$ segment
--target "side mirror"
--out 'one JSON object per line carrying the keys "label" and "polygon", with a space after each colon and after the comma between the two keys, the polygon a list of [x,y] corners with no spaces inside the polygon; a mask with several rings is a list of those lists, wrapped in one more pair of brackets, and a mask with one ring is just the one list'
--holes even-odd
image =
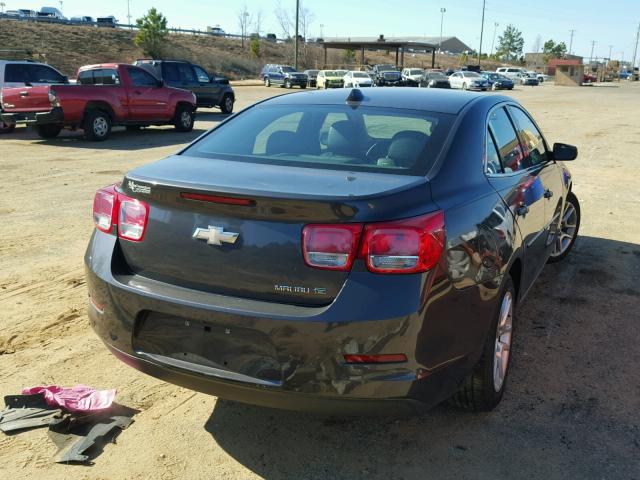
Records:
{"label": "side mirror", "polygon": [[160,79],[157,84],[157,88],[161,88],[165,86],[165,82],[164,79]]}
{"label": "side mirror", "polygon": [[63,76],[63,83],[65,84],[69,84],[69,80],[68,76]]}
{"label": "side mirror", "polygon": [[560,143],[554,143],[553,148],[553,154],[554,160],[565,161],[569,161],[577,159],[578,152],[577,147],[571,145]]}

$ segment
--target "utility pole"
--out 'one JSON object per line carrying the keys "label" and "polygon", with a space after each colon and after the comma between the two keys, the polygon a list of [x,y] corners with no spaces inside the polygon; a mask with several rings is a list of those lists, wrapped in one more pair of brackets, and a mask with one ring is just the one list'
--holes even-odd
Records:
{"label": "utility pole", "polygon": [[325,24],[320,24],[320,38],[324,39],[323,33],[324,25]]}
{"label": "utility pole", "polygon": [[639,22],[638,29],[636,35],[636,41],[633,53],[632,59],[632,63],[631,65],[632,69],[635,67],[636,63],[636,57],[638,46],[638,42],[640,38],[640,24]]}
{"label": "utility pole", "polygon": [[496,21],[494,24],[494,31],[492,43],[490,57],[493,55],[494,46],[496,34],[497,32],[497,28],[499,25],[498,21],[497,23]]}
{"label": "utility pole", "polygon": [[571,56],[572,52],[572,46],[574,34],[576,30],[575,29],[571,29],[570,32],[570,39],[569,52],[568,52]]}
{"label": "utility pole", "polygon": [[611,58],[613,45],[609,45],[609,52],[608,63],[607,63],[608,65],[611,61]]}
{"label": "utility pole", "polygon": [[440,35],[440,39],[438,51],[441,52],[441,48],[443,37],[443,25],[444,13],[446,13],[446,8],[440,8],[441,16],[441,22]]}
{"label": "utility pole", "polygon": [[127,17],[130,30],[132,27],[130,9],[130,0],[127,0]]}
{"label": "utility pole", "polygon": [[298,63],[299,43],[299,0],[296,0],[296,8],[295,25],[295,29],[294,52],[294,67],[297,71],[298,67]]}
{"label": "utility pole", "polygon": [[591,53],[589,59],[589,66],[590,66],[592,62],[594,49],[596,42],[595,40],[592,40]]}
{"label": "utility pole", "polygon": [[4,2],[0,2],[0,13],[4,14],[4,8],[6,5],[6,3]]}
{"label": "utility pole", "polygon": [[486,0],[483,0],[482,18],[481,23],[481,29],[479,46],[478,57],[478,66],[482,65],[481,64],[481,60],[482,44],[483,36],[484,22],[485,12]]}

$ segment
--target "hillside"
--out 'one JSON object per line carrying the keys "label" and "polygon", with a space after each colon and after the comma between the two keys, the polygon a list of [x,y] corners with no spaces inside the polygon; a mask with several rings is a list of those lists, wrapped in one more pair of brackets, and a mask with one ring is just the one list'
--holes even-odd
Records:
{"label": "hillside", "polygon": [[[134,44],[135,32],[130,30],[36,23],[0,19],[0,58],[30,58],[51,64],[66,74],[73,77],[80,66],[88,64],[106,62],[131,62],[138,58],[143,58],[142,50]],[[289,44],[275,44],[262,41],[259,59],[252,55],[247,48],[243,49],[240,41],[204,35],[170,34],[164,58],[185,59],[201,65],[210,71],[225,75],[232,79],[256,78],[265,63],[293,63],[293,46]],[[307,45],[306,50],[301,48],[301,66],[309,68],[321,67],[324,57],[322,48],[316,45]],[[394,63],[396,52],[372,52],[366,51],[365,63]],[[405,66],[430,67],[431,54],[405,54]],[[334,68],[344,66],[344,52],[330,50],[327,61]],[[438,56],[437,63],[443,67],[457,67],[459,62],[458,56]],[[496,64],[484,61],[485,68],[495,68]]]}

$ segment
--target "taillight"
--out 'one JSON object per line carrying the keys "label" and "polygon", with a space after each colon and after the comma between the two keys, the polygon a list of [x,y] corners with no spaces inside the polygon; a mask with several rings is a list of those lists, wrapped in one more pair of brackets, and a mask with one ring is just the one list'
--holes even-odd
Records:
{"label": "taillight", "polygon": [[93,217],[96,228],[104,232],[109,233],[113,233],[113,227],[116,227],[117,235],[121,238],[132,241],[141,241],[144,236],[148,220],[149,208],[147,204],[139,200],[124,195],[116,191],[116,185],[112,185],[98,190],[95,195],[93,205]]}
{"label": "taillight", "polygon": [[148,207],[144,202],[119,194],[118,237],[132,241],[140,241],[143,239],[147,224],[148,218]]}
{"label": "taillight", "polygon": [[363,259],[369,271],[376,273],[396,274],[425,272],[434,268],[443,255],[445,240],[444,213],[439,211],[421,216],[396,221],[366,224],[336,224],[308,225],[304,227],[302,238],[304,259],[307,265],[316,268],[349,271],[356,256]]}
{"label": "taillight", "polygon": [[305,226],[302,233],[303,257],[308,266],[322,269],[346,271],[350,270],[356,254],[362,230],[362,224],[318,224]]}
{"label": "taillight", "polygon": [[116,198],[115,185],[112,185],[98,190],[95,195],[93,205],[93,218],[96,228],[104,232],[109,233],[111,232],[115,217]]}
{"label": "taillight", "polygon": [[398,221],[371,224],[365,225],[364,234],[360,255],[365,261],[368,269],[375,273],[411,273],[424,272],[433,268],[439,261],[444,250],[445,233],[443,212],[439,211],[430,214]]}

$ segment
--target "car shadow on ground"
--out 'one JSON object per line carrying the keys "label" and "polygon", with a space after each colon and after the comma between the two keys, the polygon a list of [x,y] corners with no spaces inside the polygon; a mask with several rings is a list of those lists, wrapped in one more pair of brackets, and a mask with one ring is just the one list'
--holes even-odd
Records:
{"label": "car shadow on ground", "polygon": [[515,332],[512,369],[507,392],[500,406],[491,413],[464,413],[445,403],[416,418],[334,418],[262,408],[219,399],[204,428],[229,455],[264,479],[378,478],[382,479],[433,478],[634,478],[640,470],[640,368],[638,313],[640,306],[640,245],[593,237],[580,237],[569,257],[562,262],[548,265],[520,309]]}

